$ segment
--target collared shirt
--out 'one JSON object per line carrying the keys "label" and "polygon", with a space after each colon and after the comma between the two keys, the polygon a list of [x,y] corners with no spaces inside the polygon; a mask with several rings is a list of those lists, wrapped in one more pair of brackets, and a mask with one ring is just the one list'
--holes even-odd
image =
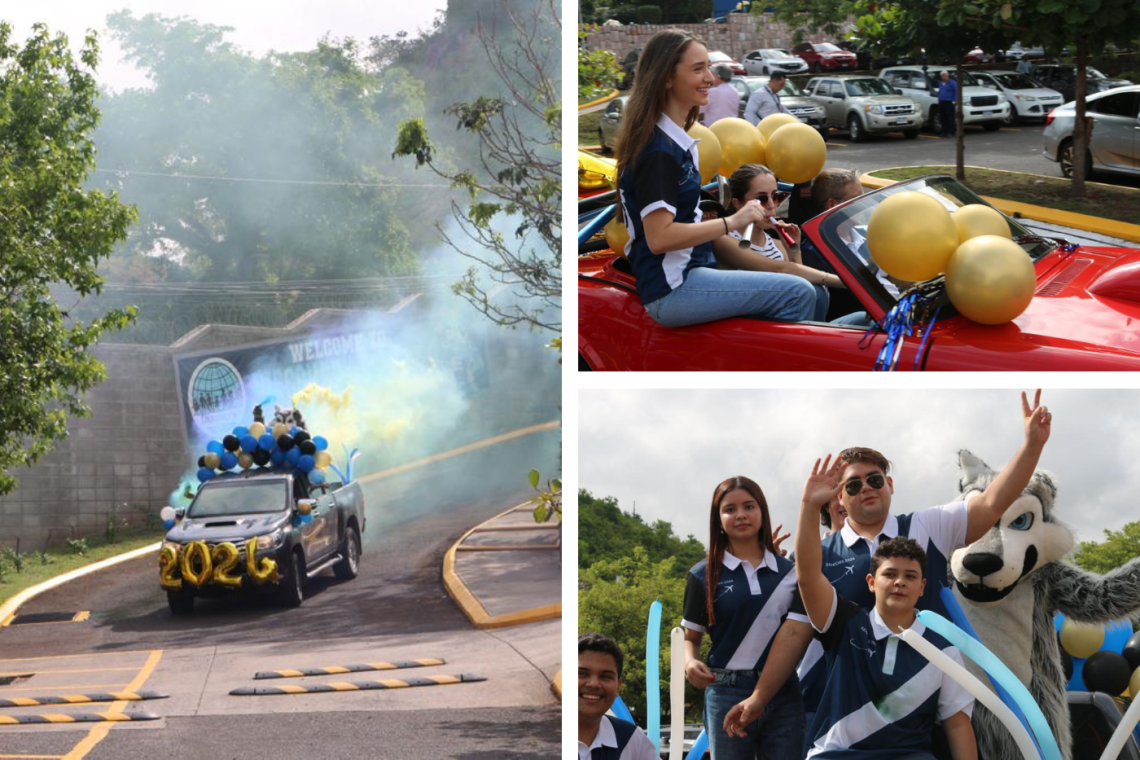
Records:
{"label": "collared shirt", "polygon": [[952,78],[948,78],[946,82],[940,83],[938,91],[938,98],[939,102],[956,101],[957,97],[957,82]]}
{"label": "collared shirt", "polygon": [[1019,62],[1016,68],[1017,72],[1028,75],[1032,70],[1032,65],[1027,59],[1023,57]]}
{"label": "collared shirt", "polygon": [[660,756],[653,744],[640,727],[607,715],[602,717],[598,732],[594,740],[588,747],[582,742],[578,742],[578,760],[659,760]]}
{"label": "collared shirt", "polygon": [[[854,602],[834,596],[829,623],[816,635],[827,654],[827,682],[824,698],[808,732],[810,748],[806,757],[816,759],[905,757],[930,750],[932,726],[962,712],[971,715],[974,700],[967,691],[889,629],[875,608],[869,613]],[[957,648],[917,620],[909,628],[959,664],[964,664]]]}
{"label": "collared shirt", "polygon": [[624,250],[635,274],[639,296],[643,304],[648,304],[670,293],[682,284],[689,271],[696,267],[716,265],[710,242],[687,248],[655,254],[649,250],[644,234],[643,218],[662,208],[673,214],[674,222],[693,223],[701,221],[701,213],[698,206],[701,186],[697,142],[663,113],[658,120],[650,142],[620,179],[619,188],[626,227],[631,237]]}
{"label": "collared shirt", "polygon": [[710,126],[719,119],[739,116],[739,108],[740,94],[729,82],[724,82],[711,89],[708,94],[708,104],[700,108],[701,112],[704,116],[704,126]]}
{"label": "collared shirt", "polygon": [[712,643],[708,661],[710,667],[729,670],[757,670],[763,668],[773,638],[786,617],[796,588],[794,562],[766,551],[760,566],[755,568],[726,551],[724,555],[713,604],[716,623],[708,627],[706,580],[707,560],[702,560],[689,571],[686,582],[682,627],[703,632],[708,628]]}
{"label": "collared shirt", "polygon": [[766,85],[752,93],[747,103],[744,118],[754,125],[767,116],[778,112],[791,113],[780,101],[778,93],[773,93],[770,86]]}

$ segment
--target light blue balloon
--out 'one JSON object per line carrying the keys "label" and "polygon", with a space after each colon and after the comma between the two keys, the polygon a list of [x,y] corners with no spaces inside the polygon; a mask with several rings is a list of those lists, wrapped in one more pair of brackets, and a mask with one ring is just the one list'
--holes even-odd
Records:
{"label": "light blue balloon", "polygon": [[700,760],[708,749],[708,738],[706,732],[702,730],[689,752],[685,757],[694,760]]}
{"label": "light blue balloon", "polygon": [[620,696],[616,696],[612,709],[617,718],[636,724],[628,708]]}
{"label": "light blue balloon", "polygon": [[1007,690],[1021,708],[1032,729],[1034,737],[1044,760],[1062,760],[1062,754],[1040,708],[1022,682],[988,649],[945,618],[931,611],[922,611],[918,613],[919,621],[957,647],[965,655],[969,657],[993,680]]}
{"label": "light blue balloon", "polygon": [[236,426],[232,432],[234,436],[240,439],[245,436],[249,434],[248,428],[244,426]]}
{"label": "light blue balloon", "polygon": [[309,474],[309,479],[311,484],[319,486],[325,483],[326,479],[325,473],[318,469],[314,469]]}
{"label": "light blue balloon", "polygon": [[219,441],[215,440],[211,440],[207,445],[207,451],[221,455],[225,450],[223,444]]}
{"label": "light blue balloon", "polygon": [[647,735],[659,753],[660,749],[660,687],[659,672],[662,605],[658,599],[652,603],[649,612],[647,628],[646,653]]}

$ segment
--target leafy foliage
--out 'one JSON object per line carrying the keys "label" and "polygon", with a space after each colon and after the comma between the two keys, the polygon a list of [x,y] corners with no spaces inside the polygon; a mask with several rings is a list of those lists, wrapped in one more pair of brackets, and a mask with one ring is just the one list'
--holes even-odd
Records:
{"label": "leafy foliage", "polygon": [[1101,543],[1090,541],[1082,541],[1073,557],[1075,564],[1087,571],[1103,574],[1121,566],[1140,556],[1140,521],[1127,523],[1120,531],[1104,530],[1105,540]]}
{"label": "leafy foliage", "polygon": [[658,562],[671,556],[677,559],[677,577],[683,578],[689,569],[707,555],[703,544],[691,535],[685,541],[674,535],[671,523],[659,520],[648,526],[640,516],[622,511],[613,497],[595,498],[587,490],[580,490],[578,497],[579,568],[584,569],[602,561],[609,561],[629,556],[633,546],[645,547],[650,562]]}
{"label": "leafy foliage", "polygon": [[605,50],[590,51],[583,45],[589,34],[597,28],[592,25],[581,25],[578,30],[578,97],[580,101],[590,101],[607,94],[615,88],[621,69],[616,56],[612,52]]}
{"label": "leafy foliage", "polygon": [[96,268],[125,237],[136,214],[114,194],[81,188],[95,162],[92,134],[99,117],[94,72],[99,52],[94,37],[87,37],[76,62],[63,35],[51,36],[45,25],[36,25],[22,49],[10,41],[11,26],[0,22],[0,368],[0,495],[10,492],[18,481],[9,473],[13,467],[32,464],[67,435],[67,416],[89,414],[81,394],[105,379],[105,370],[88,352],[107,331],[122,328],[132,320],[135,310],[126,308],[96,315],[86,322],[75,320],[53,296],[50,286],[64,284],[81,297],[97,296],[104,283]]}

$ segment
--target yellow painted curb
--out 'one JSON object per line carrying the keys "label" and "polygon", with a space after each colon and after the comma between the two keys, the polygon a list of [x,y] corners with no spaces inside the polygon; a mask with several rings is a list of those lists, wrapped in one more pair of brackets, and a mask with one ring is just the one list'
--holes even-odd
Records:
{"label": "yellow painted curb", "polygon": [[616,88],[607,95],[595,100],[578,106],[579,111],[597,106],[612,100],[619,96],[619,91]]}
{"label": "yellow painted curb", "polygon": [[161,541],[84,566],[60,575],[24,590],[12,597],[0,606],[0,628],[8,626],[22,605],[41,594],[75,579],[120,563],[125,562],[158,550],[161,546]]}
{"label": "yellow painted curb", "polygon": [[508,509],[470,529],[451,546],[445,555],[442,572],[445,588],[471,622],[478,628],[499,628],[551,619],[561,618],[561,602],[549,605],[498,615],[490,615],[480,602],[461,580],[455,570],[455,559],[459,546],[473,533],[479,530],[482,525],[518,510],[524,503]]}
{"label": "yellow painted curb", "polygon": [[552,690],[561,703],[562,696],[561,669],[556,674],[552,683]]}
{"label": "yellow painted curb", "polygon": [[[986,196],[980,196],[986,201],[1007,215],[1021,217],[1106,235],[1134,242],[1140,242],[1140,225],[1105,219],[1077,213],[1045,208],[1033,205]],[[863,186],[872,189],[878,189],[897,181],[873,176],[868,172],[859,177]],[[992,171],[1005,171],[996,169],[988,169]],[[966,168],[984,168],[967,166]]]}

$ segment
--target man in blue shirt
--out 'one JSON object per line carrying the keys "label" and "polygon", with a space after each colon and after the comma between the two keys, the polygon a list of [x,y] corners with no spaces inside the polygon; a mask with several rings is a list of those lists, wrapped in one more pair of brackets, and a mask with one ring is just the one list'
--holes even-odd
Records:
{"label": "man in blue shirt", "polygon": [[942,130],[941,137],[952,137],[956,135],[956,116],[955,112],[957,97],[957,82],[950,78],[947,70],[942,70],[940,74],[941,82],[938,89],[938,104]]}

